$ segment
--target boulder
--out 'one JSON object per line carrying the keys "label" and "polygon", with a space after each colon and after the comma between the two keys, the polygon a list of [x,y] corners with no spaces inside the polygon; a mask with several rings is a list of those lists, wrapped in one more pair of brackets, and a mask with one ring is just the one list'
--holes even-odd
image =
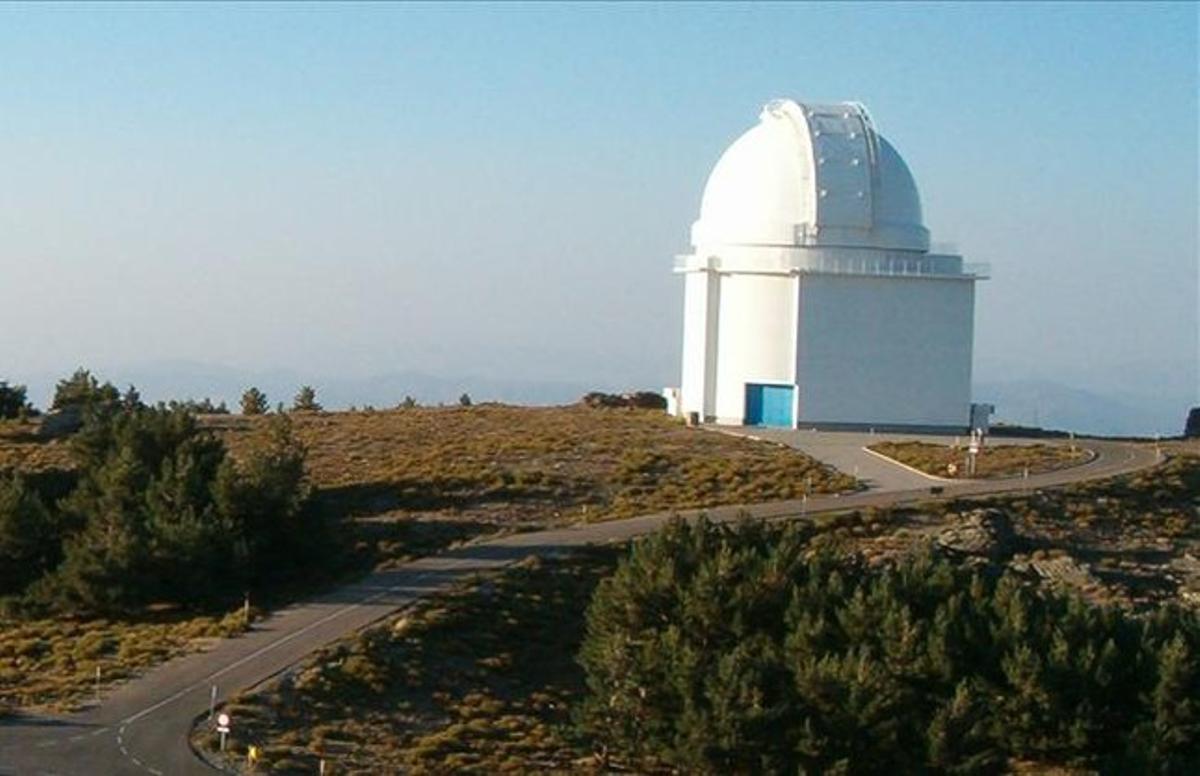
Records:
{"label": "boulder", "polygon": [[1006,513],[998,509],[989,508],[975,510],[959,515],[955,524],[945,529],[937,535],[936,542],[939,547],[950,553],[964,556],[1000,560],[1010,557],[1013,553],[1016,536],[1011,520]]}
{"label": "boulder", "polygon": [[61,408],[49,411],[40,417],[37,429],[38,436],[45,438],[55,438],[65,436],[76,432],[83,426],[83,409],[76,404]]}

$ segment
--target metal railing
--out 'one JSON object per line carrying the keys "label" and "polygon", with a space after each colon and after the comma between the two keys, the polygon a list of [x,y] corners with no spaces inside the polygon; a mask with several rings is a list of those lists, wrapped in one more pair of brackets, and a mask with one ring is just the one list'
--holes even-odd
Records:
{"label": "metal railing", "polygon": [[958,255],[925,254],[911,257],[877,256],[864,255],[839,257],[824,256],[776,257],[771,260],[759,260],[751,262],[726,261],[716,256],[703,259],[694,255],[676,256],[673,267],[678,271],[707,269],[719,271],[730,271],[833,274],[892,277],[986,278],[990,276],[990,264],[980,262],[964,263]]}

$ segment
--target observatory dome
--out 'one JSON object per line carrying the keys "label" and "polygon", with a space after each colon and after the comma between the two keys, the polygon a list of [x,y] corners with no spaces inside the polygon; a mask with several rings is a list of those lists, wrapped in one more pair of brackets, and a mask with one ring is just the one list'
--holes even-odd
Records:
{"label": "observatory dome", "polygon": [[858,103],[812,104],[787,99],[770,101],[761,112],[759,124],[743,134],[722,155],[708,179],[702,199],[700,217],[691,230],[693,245],[721,245],[807,247],[837,246],[925,252],[929,251],[929,234],[923,224],[918,190],[907,166],[893,146],[876,131],[865,107]]}

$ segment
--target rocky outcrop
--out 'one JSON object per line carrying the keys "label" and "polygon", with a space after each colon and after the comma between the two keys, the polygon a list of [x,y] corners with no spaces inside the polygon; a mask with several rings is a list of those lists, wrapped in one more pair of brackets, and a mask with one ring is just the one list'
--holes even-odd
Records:
{"label": "rocky outcrop", "polygon": [[1080,590],[1094,589],[1098,584],[1097,578],[1092,574],[1090,565],[1067,555],[1058,555],[1051,557],[1036,557],[1029,560],[1028,565],[1040,578],[1053,585],[1057,585]]}
{"label": "rocky outcrop", "polygon": [[632,393],[616,394],[610,394],[599,392],[591,392],[582,397],[581,402],[586,406],[594,408],[615,408],[619,407],[645,409],[665,410],[667,405],[665,396],[652,392],[641,391]]}
{"label": "rocky outcrop", "polygon": [[50,411],[40,417],[37,432],[38,436],[45,438],[56,438],[71,434],[79,430],[83,424],[83,409],[77,405],[73,405]]}
{"label": "rocky outcrop", "polygon": [[995,561],[1007,559],[1013,554],[1017,537],[1010,519],[1006,513],[998,509],[987,508],[974,510],[960,515],[956,523],[940,532],[936,537],[936,544],[943,550],[951,554]]}

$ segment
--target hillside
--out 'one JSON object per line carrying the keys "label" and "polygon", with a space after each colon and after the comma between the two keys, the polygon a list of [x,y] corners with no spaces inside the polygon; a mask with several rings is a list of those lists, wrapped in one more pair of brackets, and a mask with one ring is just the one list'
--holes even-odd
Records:
{"label": "hillside", "polygon": [[[571,772],[678,772],[660,759],[614,750],[575,725],[590,689],[577,659],[587,628],[586,606],[620,561],[644,558],[646,578],[675,586],[689,563],[652,562],[627,547],[591,548],[564,558],[535,559],[426,601],[380,625],[331,645],[268,685],[235,699],[226,707],[240,725],[232,749],[258,746],[272,772],[308,773],[323,759],[340,773],[442,773],[446,768],[478,773]],[[1193,623],[1200,592],[1200,451],[1190,446],[1155,471],[1048,492],[819,516],[797,526],[810,551],[854,559],[851,580],[880,575],[929,549],[963,579],[1006,580],[998,589],[1023,591],[1020,606],[998,605],[994,612],[1018,622],[1042,600],[1046,631],[1114,628],[1141,634],[1141,623],[1166,623],[1183,603],[1182,624]],[[1021,695],[1021,675],[1013,661],[985,653],[961,664],[975,682],[987,677],[1004,691],[1003,705],[1019,719],[1025,704],[1042,705],[1024,740],[1005,740],[1012,726],[962,727],[952,735],[996,738],[986,766],[957,770],[940,765],[931,772],[1094,772],[1104,756],[1110,765],[1139,743],[1128,726],[1114,725],[1120,737],[1072,729],[1077,711],[1108,720],[1130,717],[1140,701],[1096,690],[1096,700],[1108,705],[1097,716],[1095,705],[1075,707],[1074,680],[1053,683],[1074,670],[1105,686],[1103,669],[1093,677],[1088,659],[1046,666],[1047,687]],[[716,607],[735,609],[756,593],[768,600],[780,582],[776,564],[764,562],[760,588],[742,576],[745,555],[732,551],[710,570],[739,593],[683,609],[693,620],[710,621]],[[766,687],[755,683],[752,653],[733,650],[728,667],[734,679],[725,687],[741,701],[724,709],[725,716],[749,715],[745,735],[801,709],[781,708],[754,716]],[[871,694],[855,695],[832,674],[824,678],[828,712],[845,714],[842,730],[826,734],[882,746],[889,740],[876,730],[856,729],[855,713],[869,715]],[[673,645],[688,626],[668,619],[668,594],[659,590],[619,611]],[[832,740],[813,743],[804,755],[821,759],[836,750]],[[928,628],[897,617],[886,623],[924,638]],[[643,688],[651,699],[692,685],[667,683]],[[719,726],[726,717],[671,714],[669,718]],[[1046,652],[1031,633],[1027,644],[1006,648],[1028,656]],[[863,763],[862,773],[887,766],[896,749]],[[886,727],[904,714],[893,696],[892,706],[876,724]],[[1172,742],[1185,760],[1200,740],[1194,736]],[[201,725],[193,738],[200,747],[212,747],[216,739]],[[698,576],[694,595],[713,593],[712,577]],[[856,617],[867,618],[877,596],[858,601]],[[891,742],[911,755],[923,745],[905,739]],[[857,621],[840,612],[828,622],[848,628]],[[947,572],[944,565],[938,574],[908,573],[921,584]],[[744,621],[727,613],[720,621],[735,630]],[[824,627],[816,618],[809,623],[816,640]],[[916,695],[915,708],[926,707],[931,699]],[[1057,739],[1047,731],[1071,729]],[[963,606],[965,591],[950,605]]]}
{"label": "hillside", "polygon": [[[854,488],[854,481],[791,449],[687,428],[657,412],[582,407],[530,408],[484,405],[472,407],[416,408],[378,412],[296,413],[289,415],[295,435],[307,449],[306,467],[315,509],[333,522],[335,541],[322,548],[322,566],[284,584],[265,585],[252,591],[256,606],[281,605],[372,568],[431,553],[481,535],[584,520],[616,519],[645,512],[795,498],[809,486],[817,493]],[[18,593],[0,607],[0,705],[63,707],[85,700],[92,692],[97,665],[105,681],[121,679],[185,650],[201,647],[214,632],[234,632],[242,621],[222,618],[241,604],[241,593],[216,600],[212,611],[171,605],[130,612],[125,616],[72,622],[27,612]],[[69,440],[39,440],[30,424],[0,424],[0,476],[9,471],[58,475],[37,477],[40,486],[53,501],[71,487],[75,462]],[[273,416],[208,416],[202,421],[238,458],[247,456]],[[152,625],[153,638],[138,637],[141,628]],[[78,647],[75,642],[92,631],[97,634]]]}
{"label": "hillside", "polygon": [[[810,479],[814,493],[853,489],[853,480],[791,449],[687,428],[658,411],[564,407],[521,407],[490,405],[330,413],[293,413],[297,435],[308,448],[308,465],[313,485],[357,511],[399,510],[404,512],[488,518],[508,523],[543,524],[561,520],[604,519],[651,511],[799,498]],[[232,417],[211,419],[236,455],[243,435],[261,420]]]}

